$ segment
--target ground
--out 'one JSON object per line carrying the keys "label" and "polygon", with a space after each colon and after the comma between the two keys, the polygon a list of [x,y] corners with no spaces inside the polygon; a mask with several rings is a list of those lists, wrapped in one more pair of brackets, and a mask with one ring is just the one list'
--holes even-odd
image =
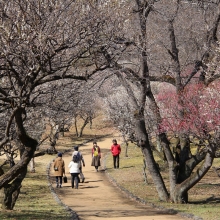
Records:
{"label": "ground", "polygon": [[[63,184],[63,188],[55,188],[56,184],[53,175],[53,171],[51,171],[51,177],[52,185],[55,191],[62,203],[63,203],[75,211],[81,220],[95,220],[100,219],[111,220],[115,219],[120,220],[126,219],[127,220],[141,219],[148,220],[174,220],[187,219],[177,214],[173,214],[163,211],[155,209],[150,206],[141,204],[135,201],[130,198],[124,193],[119,190],[115,185],[111,183],[105,170],[103,166],[99,168],[99,172],[94,171],[96,170],[91,165],[91,153],[92,143],[90,142],[78,148],[83,154],[86,164],[83,168],[83,172],[85,176],[85,182],[79,184],[79,189],[72,189],[71,184],[70,175],[68,171],[68,165],[71,160],[72,151],[64,154],[63,158],[65,162],[66,174],[68,178],[68,182]],[[106,138],[98,142],[102,152],[109,151],[110,146],[112,138]],[[102,162],[105,155],[102,153]]]}

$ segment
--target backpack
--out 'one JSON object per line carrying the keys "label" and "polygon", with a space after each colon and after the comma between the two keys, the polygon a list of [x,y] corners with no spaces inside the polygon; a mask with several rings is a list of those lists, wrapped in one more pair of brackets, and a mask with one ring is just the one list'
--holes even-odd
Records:
{"label": "backpack", "polygon": [[73,155],[73,162],[76,163],[80,161],[80,156],[79,151],[78,153]]}

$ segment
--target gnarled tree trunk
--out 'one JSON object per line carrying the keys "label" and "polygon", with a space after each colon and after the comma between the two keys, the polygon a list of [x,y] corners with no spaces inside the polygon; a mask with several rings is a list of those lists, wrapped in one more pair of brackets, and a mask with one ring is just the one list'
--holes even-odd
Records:
{"label": "gnarled tree trunk", "polygon": [[25,170],[24,168],[24,171],[16,178],[15,179],[11,184],[7,184],[6,188],[5,186],[4,189],[4,198],[2,202],[2,209],[9,210],[13,210],[14,207],[18,197],[20,193],[20,190],[22,186],[21,184],[26,175],[27,171],[27,169]]}
{"label": "gnarled tree trunk", "polygon": [[169,199],[169,195],[163,180],[157,165],[155,161],[148,138],[148,135],[146,131],[145,123],[144,119],[138,118],[140,119],[136,119],[136,134],[138,135],[138,139],[140,140],[139,146],[140,144],[141,149],[146,161],[147,167],[151,175],[158,193],[159,197],[161,201],[168,201]]}
{"label": "gnarled tree trunk", "polygon": [[[5,173],[4,174],[0,176],[0,188],[4,187],[5,189],[5,198],[3,203],[3,207],[7,209],[13,209],[17,199],[20,192],[21,184],[27,172],[27,167],[31,159],[34,155],[34,153],[38,145],[38,142],[34,139],[28,136],[25,129],[23,125],[23,121],[22,116],[24,110],[22,108],[18,107],[19,108],[15,109],[14,114],[16,125],[16,130],[18,137],[20,141],[23,145],[20,161],[17,163]],[[8,184],[12,181],[13,181],[12,184]]]}

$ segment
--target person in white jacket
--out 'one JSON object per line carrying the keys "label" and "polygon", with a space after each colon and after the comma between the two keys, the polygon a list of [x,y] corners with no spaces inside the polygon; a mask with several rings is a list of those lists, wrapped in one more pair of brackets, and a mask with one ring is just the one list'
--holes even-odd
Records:
{"label": "person in white jacket", "polygon": [[75,157],[73,157],[73,160],[69,163],[68,168],[69,166],[69,171],[71,175],[71,180],[72,188],[74,188],[74,182],[75,184],[75,189],[78,189],[79,179],[78,174],[79,176],[80,170],[80,161],[75,160]]}
{"label": "person in white jacket", "polygon": [[79,166],[80,164],[79,170],[80,168],[80,174],[79,175],[81,179],[82,183],[86,180],[85,179],[84,175],[82,171],[82,164],[84,168],[85,166],[85,162],[82,154],[79,150],[78,146],[74,146],[74,150],[72,154],[72,158],[74,155],[78,155],[79,157],[80,162]]}

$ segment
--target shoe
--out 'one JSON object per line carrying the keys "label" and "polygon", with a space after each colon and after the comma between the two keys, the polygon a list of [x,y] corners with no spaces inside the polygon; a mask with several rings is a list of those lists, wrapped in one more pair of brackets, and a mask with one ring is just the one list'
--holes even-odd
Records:
{"label": "shoe", "polygon": [[61,183],[59,187],[62,188],[62,187]]}
{"label": "shoe", "polygon": [[98,169],[96,169],[96,172],[98,172]]}
{"label": "shoe", "polygon": [[85,179],[84,177],[82,180],[82,183],[84,183]]}
{"label": "shoe", "polygon": [[58,185],[55,187],[58,188],[60,186]]}
{"label": "shoe", "polygon": [[78,187],[75,187],[75,189],[78,189]]}

